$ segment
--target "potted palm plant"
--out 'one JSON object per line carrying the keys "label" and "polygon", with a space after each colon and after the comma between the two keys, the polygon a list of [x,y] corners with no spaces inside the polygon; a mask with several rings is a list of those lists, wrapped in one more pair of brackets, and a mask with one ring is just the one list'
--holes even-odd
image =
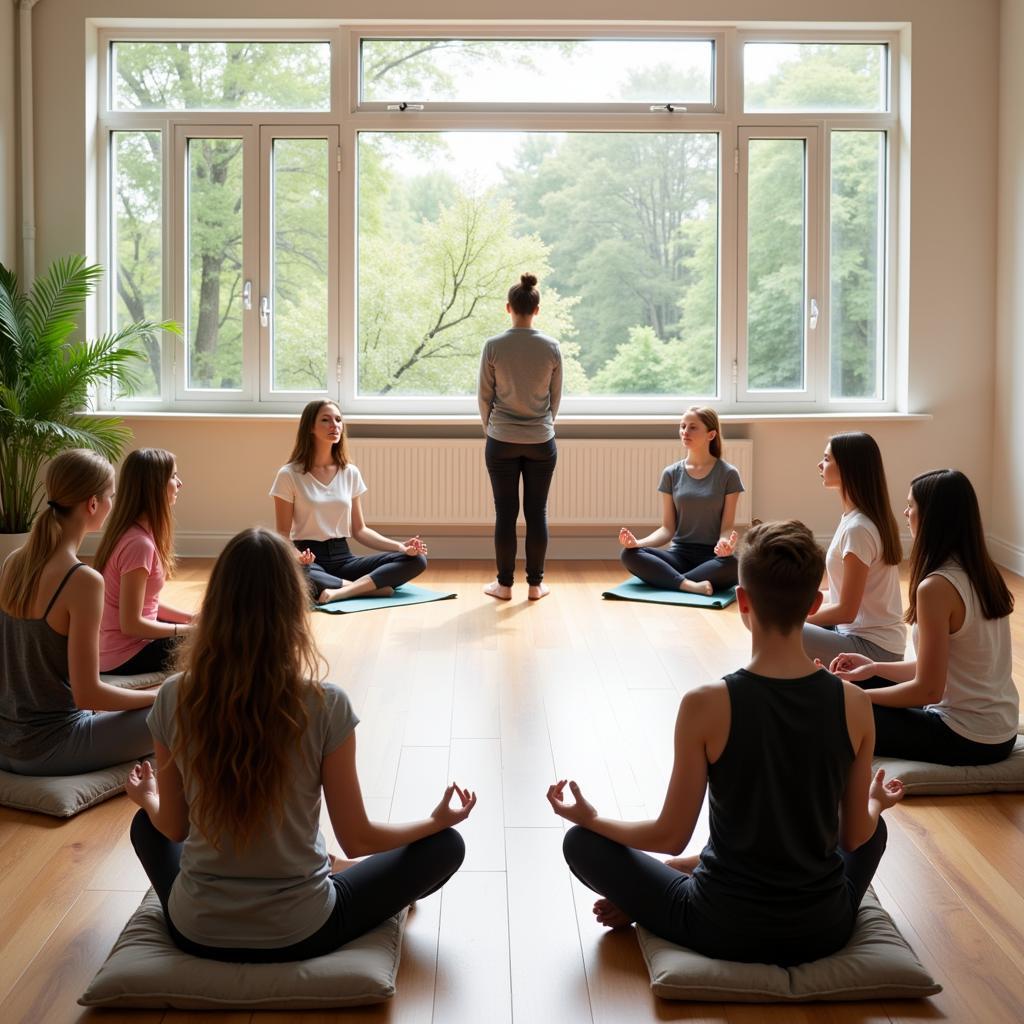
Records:
{"label": "potted palm plant", "polygon": [[44,462],[66,447],[88,447],[112,460],[117,459],[132,433],[117,417],[87,415],[88,400],[98,385],[111,384],[118,393],[130,393],[136,387],[141,342],[162,330],[179,331],[174,322],[137,321],[92,341],[72,342],[70,338],[83,311],[85,302],[104,270],[99,265],[88,265],[82,256],[72,256],[55,262],[27,293],[22,291],[14,273],[0,263],[0,563],[8,552],[22,544],[43,499],[39,473]]}

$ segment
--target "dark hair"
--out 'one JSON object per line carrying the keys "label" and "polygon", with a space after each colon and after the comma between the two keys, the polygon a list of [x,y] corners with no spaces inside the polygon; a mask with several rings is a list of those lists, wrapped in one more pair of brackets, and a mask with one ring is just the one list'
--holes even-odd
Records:
{"label": "dark hair", "polygon": [[950,561],[956,562],[966,574],[977,596],[985,619],[997,619],[1009,615],[1014,609],[1014,599],[987,550],[976,494],[968,478],[957,469],[942,469],[919,475],[911,483],[911,494],[918,510],[918,522],[910,559],[909,605],[905,617],[908,623],[916,622],[916,589],[926,577]]}
{"label": "dark hair", "polygon": [[832,456],[839,471],[843,495],[855,508],[867,516],[878,530],[882,544],[884,563],[897,566],[902,559],[902,549],[897,522],[891,508],[881,452],[872,435],[860,432],[849,432],[832,436],[829,441]]}
{"label": "dark hair", "polygon": [[717,412],[709,407],[695,406],[690,406],[687,412],[696,415],[702,422],[707,430],[715,432],[715,436],[709,443],[709,452],[713,458],[721,458],[722,452],[721,426]]}
{"label": "dark hair", "polygon": [[818,590],[825,567],[824,553],[807,526],[796,520],[771,522],[753,526],[744,536],[739,557],[739,580],[749,599],[759,623],[767,628],[786,634],[802,627]]}
{"label": "dark hair", "polygon": [[[315,450],[312,433],[317,417],[324,406],[330,405],[341,410],[335,401],[321,399],[308,402],[301,414],[294,446],[288,463],[300,464],[303,473],[308,473],[312,467]],[[331,449],[332,460],[343,470],[350,461],[348,452],[346,427],[343,418],[340,437]]]}
{"label": "dark hair", "polygon": [[522,316],[533,315],[537,310],[540,303],[539,292],[536,287],[538,280],[536,276],[528,273],[520,275],[520,282],[512,286],[508,292],[508,302],[513,312]]}

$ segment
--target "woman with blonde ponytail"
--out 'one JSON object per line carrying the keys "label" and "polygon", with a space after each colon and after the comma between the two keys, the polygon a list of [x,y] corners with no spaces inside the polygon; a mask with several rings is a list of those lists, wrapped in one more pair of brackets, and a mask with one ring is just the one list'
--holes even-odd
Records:
{"label": "woman with blonde ponytail", "polygon": [[[345,691],[321,680],[321,661],[310,630],[307,587],[292,545],[271,530],[249,529],[232,538],[214,566],[194,631],[186,642],[184,672],[164,682],[149,719],[156,753],[157,772],[146,762],[133,768],[126,793],[141,808],[131,825],[131,841],[162,904],[169,934],[177,946],[191,955],[232,962],[294,961],[324,955],[371,929],[412,902],[440,888],[462,864],[464,843],[452,826],[465,819],[477,801],[475,795],[452,784],[428,818],[407,824],[377,824],[367,818],[356,769],[356,717]],[[366,858],[356,863],[329,858],[319,829],[322,790],[337,839],[348,855]]]}
{"label": "woman with blonde ponytail", "polygon": [[78,560],[77,551],[85,535],[101,528],[111,509],[115,478],[110,462],[93,452],[76,448],[59,454],[48,466],[45,479],[47,505],[36,518],[27,545],[10,555],[0,572],[0,769],[17,773],[46,776],[79,774],[136,758],[153,749],[144,717],[156,696],[151,692],[132,692],[101,682],[98,672],[98,634],[103,601],[103,578]]}

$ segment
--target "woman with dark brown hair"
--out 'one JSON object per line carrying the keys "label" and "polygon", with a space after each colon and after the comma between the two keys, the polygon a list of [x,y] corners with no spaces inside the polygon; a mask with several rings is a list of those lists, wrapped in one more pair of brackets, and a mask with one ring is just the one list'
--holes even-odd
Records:
{"label": "woman with dark brown hair", "polygon": [[[315,400],[307,404],[300,417],[295,443],[289,462],[279,470],[270,493],[274,499],[277,532],[294,543],[301,564],[306,567],[309,589],[313,600],[320,604],[363,596],[387,596],[426,570],[428,548],[418,535],[399,543],[371,529],[364,520],[359,497],[368,491],[359,470],[349,459],[345,426],[339,406],[329,400]],[[350,551],[349,537],[383,554],[357,557]]]}
{"label": "woman with dark brown hair", "polygon": [[897,661],[903,657],[906,641],[898,572],[902,554],[898,528],[890,504],[883,463],[877,443],[866,433],[854,432],[835,435],[829,440],[818,469],[824,487],[838,491],[844,512],[826,553],[826,572],[828,589],[818,610],[808,617],[803,633],[805,648],[809,656],[828,664],[837,654],[852,651],[876,661]]}
{"label": "woman with dark brown hair", "polygon": [[[198,620],[182,659],[184,672],[165,681],[149,718],[158,766],[135,765],[126,791],[140,809],[130,827],[132,843],[161,901],[172,941],[188,954],[225,961],[258,963],[307,959],[328,953],[441,887],[460,866],[465,852],[462,838],[452,827],[470,815],[476,795],[451,783],[429,817],[408,824],[379,824],[367,818],[356,769],[356,716],[343,689],[322,680],[321,661],[310,630],[306,587],[291,545],[269,530],[249,529],[232,538],[214,566]],[[322,790],[337,840],[347,855],[367,858],[356,863],[329,858],[319,829]]]}

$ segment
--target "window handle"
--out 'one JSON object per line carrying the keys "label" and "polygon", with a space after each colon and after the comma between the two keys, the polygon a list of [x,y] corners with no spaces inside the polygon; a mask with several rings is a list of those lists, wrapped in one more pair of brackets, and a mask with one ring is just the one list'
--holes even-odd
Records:
{"label": "window handle", "polygon": [[810,307],[809,328],[812,330],[816,329],[819,315],[819,309],[815,298],[811,298],[809,303]]}
{"label": "window handle", "polygon": [[413,111],[424,111],[424,104],[409,103],[404,101],[396,104],[389,104],[385,107],[389,111],[396,111],[400,112]]}
{"label": "window handle", "polygon": [[265,296],[262,296],[260,302],[260,320],[261,326],[266,327],[269,325],[270,313],[271,310],[269,297]]}
{"label": "window handle", "polygon": [[243,288],[243,306],[246,311],[252,310],[252,280],[245,280]]}

